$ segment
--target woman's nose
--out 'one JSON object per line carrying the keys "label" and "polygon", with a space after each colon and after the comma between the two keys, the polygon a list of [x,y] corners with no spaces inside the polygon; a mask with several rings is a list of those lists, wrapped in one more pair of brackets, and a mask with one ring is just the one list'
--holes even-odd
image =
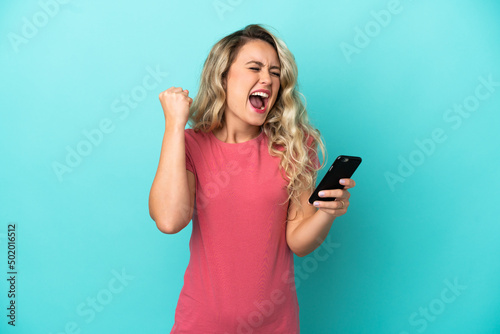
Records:
{"label": "woman's nose", "polygon": [[271,80],[270,75],[267,71],[263,70],[262,69],[260,79],[261,83],[269,83]]}

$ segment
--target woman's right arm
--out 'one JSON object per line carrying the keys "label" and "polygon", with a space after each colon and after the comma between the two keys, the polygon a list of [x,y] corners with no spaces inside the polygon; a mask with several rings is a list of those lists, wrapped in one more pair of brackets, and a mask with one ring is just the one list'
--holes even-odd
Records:
{"label": "woman's right arm", "polygon": [[165,130],[163,138],[158,168],[149,195],[149,210],[151,218],[155,221],[158,229],[164,233],[172,234],[180,231],[187,226],[192,218],[195,194],[194,189],[194,175],[186,169],[185,152],[185,136],[184,131],[187,121],[192,100],[188,95],[188,91],[173,87],[159,94],[160,99],[165,115]]}

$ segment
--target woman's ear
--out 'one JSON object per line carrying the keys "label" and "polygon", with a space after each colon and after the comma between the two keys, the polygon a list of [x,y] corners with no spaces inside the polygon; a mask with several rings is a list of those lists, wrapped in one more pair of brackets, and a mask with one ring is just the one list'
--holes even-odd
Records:
{"label": "woman's ear", "polygon": [[223,76],[222,79],[222,85],[225,91],[226,89],[226,76]]}

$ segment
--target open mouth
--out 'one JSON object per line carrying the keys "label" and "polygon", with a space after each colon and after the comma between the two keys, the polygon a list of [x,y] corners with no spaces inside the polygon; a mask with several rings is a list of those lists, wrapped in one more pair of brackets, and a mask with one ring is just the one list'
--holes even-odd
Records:
{"label": "open mouth", "polygon": [[250,95],[249,100],[251,105],[256,109],[260,111],[264,111],[267,108],[269,96],[267,93],[261,92],[255,92]]}

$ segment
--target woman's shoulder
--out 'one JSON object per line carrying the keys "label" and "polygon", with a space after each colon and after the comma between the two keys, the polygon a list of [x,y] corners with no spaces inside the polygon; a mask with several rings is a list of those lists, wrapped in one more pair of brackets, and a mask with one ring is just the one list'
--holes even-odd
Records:
{"label": "woman's shoulder", "polygon": [[198,137],[203,136],[207,134],[209,134],[200,129],[186,128],[185,129],[185,134],[187,134],[191,136],[196,136]]}
{"label": "woman's shoulder", "polygon": [[209,141],[209,137],[210,133],[205,131],[201,129],[197,129],[187,128],[185,130],[185,138],[187,143],[189,142],[193,142],[200,143]]}

